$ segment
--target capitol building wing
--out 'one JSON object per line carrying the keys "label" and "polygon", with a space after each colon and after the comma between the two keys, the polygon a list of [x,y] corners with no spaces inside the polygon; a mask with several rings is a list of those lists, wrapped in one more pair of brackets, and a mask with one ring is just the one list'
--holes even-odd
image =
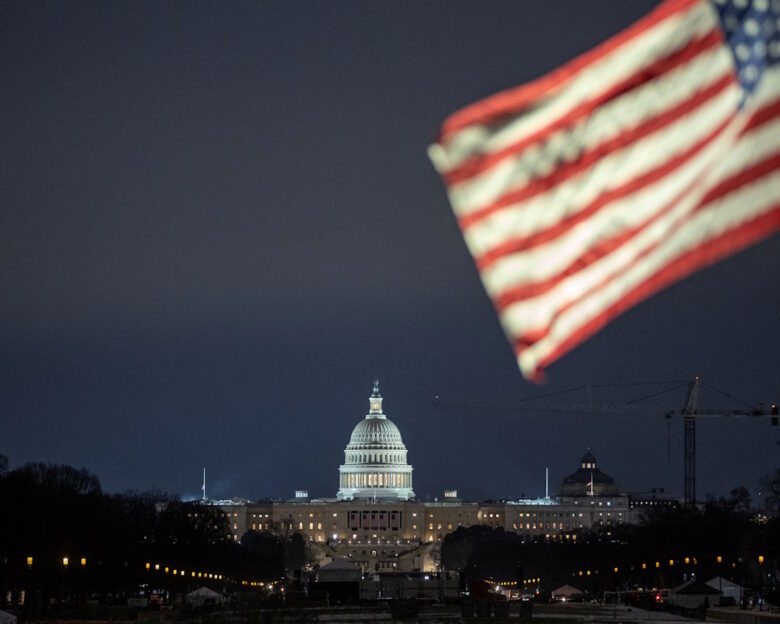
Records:
{"label": "capitol building wing", "polygon": [[378,381],[375,381],[372,394],[369,399],[369,413],[354,428],[345,451],[345,463],[339,467],[339,489],[337,493],[337,500],[348,500],[361,499],[407,501],[414,498],[414,492],[412,488],[412,468],[407,462],[407,451],[398,428],[383,412]]}

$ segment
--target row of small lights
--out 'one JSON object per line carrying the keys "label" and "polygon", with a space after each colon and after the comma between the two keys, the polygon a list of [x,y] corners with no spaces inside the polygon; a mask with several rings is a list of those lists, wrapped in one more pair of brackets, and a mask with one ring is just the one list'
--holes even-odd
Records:
{"label": "row of small lights", "polygon": [[[518,585],[517,581],[496,582],[497,587],[513,587]],[[522,583],[525,585],[541,582],[541,577],[535,578],[523,579]],[[690,564],[692,559],[694,565],[698,564],[697,558],[684,557],[684,564]],[[578,576],[591,576],[591,570],[578,570]],[[764,562],[764,555],[758,555],[757,560],[761,566]],[[723,560],[722,556],[717,556],[716,560],[718,564],[722,564]],[[655,568],[661,568],[661,561],[655,561]],[[675,560],[669,559],[669,566],[672,567],[675,565]],[[617,574],[620,568],[616,565],[612,571]],[[647,564],[642,562],[641,567],[643,570],[647,569]],[[732,568],[736,567],[736,563],[732,563]],[[594,572],[598,575],[598,570]]]}
{"label": "row of small lights", "polygon": [[[517,586],[518,582],[516,581],[506,581],[502,582],[498,582],[497,585],[503,587],[512,587]],[[522,583],[525,585],[541,582],[541,577],[535,578],[523,579]],[[693,566],[699,564],[696,558],[685,557],[683,561],[686,564],[693,562]],[[578,576],[591,576],[591,570],[578,570]],[[760,565],[763,565],[765,559],[763,555],[758,555],[757,560]],[[722,564],[723,560],[722,556],[717,556],[716,560],[718,564]],[[655,561],[655,568],[661,568],[661,562],[659,561]],[[672,567],[675,565],[675,560],[671,559],[669,561],[669,566]],[[618,573],[620,568],[616,565],[613,569],[613,573]],[[642,563],[640,568],[644,570],[648,568],[646,563]],[[732,563],[732,568],[736,567],[736,563]]]}
{"label": "row of small lights", "polygon": [[[496,585],[503,587],[514,587],[518,585],[518,581],[504,581],[502,582],[497,582]],[[535,578],[523,579],[522,582],[523,585],[527,585],[541,582],[540,576]]]}
{"label": "row of small lights", "polygon": [[[155,571],[163,570],[165,574],[171,573],[175,576],[186,576],[186,572],[184,569],[180,570],[175,568],[171,570],[169,566],[162,567],[158,562],[153,566]],[[223,580],[223,575],[214,573],[200,572],[191,571],[191,577],[204,578],[219,580]],[[152,570],[152,564],[148,562],[144,565],[146,570]]]}
{"label": "row of small lights", "polygon": [[[685,557],[682,561],[680,560],[669,559],[668,563],[669,567],[673,567],[675,563],[679,564],[684,562],[685,565],[698,565],[698,561],[696,557]],[[578,576],[591,576],[591,570],[578,570]],[[757,560],[759,565],[763,565],[765,560],[763,555],[758,555]],[[715,561],[719,564],[723,564],[723,560],[722,556],[717,556]],[[657,569],[661,568],[661,561],[655,561],[654,567]],[[641,563],[641,570],[647,570],[647,563]],[[616,565],[613,569],[613,573],[618,573],[620,568]],[[732,562],[731,567],[736,568],[736,563]],[[631,570],[635,569],[632,565]]]}
{"label": "row of small lights", "polygon": [[[165,574],[171,573],[175,576],[186,576],[186,572],[184,569],[180,570],[176,568],[172,569],[168,566],[163,567],[158,562],[154,566],[154,571],[160,571],[162,569]],[[191,571],[191,578],[206,578],[216,580],[223,580],[223,575],[221,574]],[[246,585],[263,587],[265,584],[264,582],[246,581],[242,581],[242,585]],[[28,568],[32,568],[34,561],[34,556],[27,556],[26,561]],[[62,564],[64,568],[68,568],[70,561],[69,555],[62,558]],[[85,567],[88,560],[84,557],[80,557],[80,566]],[[149,562],[145,563],[145,570],[152,570],[152,564]]]}
{"label": "row of small lights", "polygon": [[[146,570],[162,571],[166,574],[170,573],[174,576],[186,577],[186,570],[179,570],[175,568],[172,569],[168,566],[163,566],[157,562],[154,566],[148,562],[144,565]],[[200,578],[218,580],[223,580],[222,574],[191,571],[190,578]],[[251,581],[244,580],[240,581],[243,586],[259,587],[272,586],[272,582]],[[229,581],[231,579],[224,579]]]}
{"label": "row of small lights", "polygon": [[[222,580],[222,575],[211,573],[193,572],[191,572],[191,577],[204,578]],[[62,559],[62,564],[66,569],[70,564],[70,560],[69,556],[64,556]],[[26,562],[28,567],[32,568],[35,559],[31,556],[27,556]],[[173,575],[185,576],[185,570],[181,570],[173,569]],[[80,566],[85,567],[87,563],[87,559],[84,557],[80,557]],[[154,564],[154,570],[159,571],[161,567],[160,564]],[[152,566],[151,563],[146,563],[145,566],[146,570],[150,570]],[[170,572],[170,568],[166,566],[163,570],[166,574]]]}
{"label": "row of small lights", "polygon": [[[70,560],[69,556],[64,556],[62,559],[62,563],[63,567],[67,568],[70,564]],[[34,561],[33,556],[27,556],[26,561],[28,568],[32,568]],[[85,567],[87,563],[86,557],[80,557],[80,566]]]}
{"label": "row of small lights", "polygon": [[[263,587],[267,585],[270,587],[273,583],[267,583],[256,581],[248,581],[244,580],[240,582],[244,586],[259,587]],[[280,591],[284,592],[284,587],[282,587]]]}
{"label": "row of small lights", "polygon": [[[191,571],[191,577],[206,578],[217,580],[222,580],[224,575],[212,573],[200,572]],[[697,557],[685,557],[683,560],[685,565],[698,565]],[[264,587],[264,582],[254,582],[242,581],[242,585],[246,585]],[[174,575],[185,576],[187,571],[174,568],[171,573]],[[591,570],[578,570],[578,576],[591,576]],[[523,579],[524,584],[540,582],[541,578]],[[68,556],[62,557],[62,564],[66,569],[69,565],[70,561]],[[30,569],[33,565],[34,559],[32,556],[27,556],[27,564]],[[757,560],[759,565],[763,565],[765,560],[764,555],[758,555]],[[498,584],[504,586],[515,586],[517,581],[500,583]],[[85,557],[81,557],[80,562],[81,566],[85,568],[87,561]],[[162,565],[158,563],[154,565],[154,571],[160,571]],[[721,565],[723,561],[722,556],[716,556],[716,562]],[[148,562],[144,565],[146,570],[151,570],[152,564]],[[675,566],[675,559],[669,559],[669,567]],[[661,568],[661,561],[655,561],[655,569]],[[162,570],[167,574],[171,572],[170,567],[166,566]],[[619,573],[619,566],[614,566],[613,573]],[[642,562],[641,569],[647,570],[647,564]],[[736,563],[732,562],[731,567],[736,568]]]}

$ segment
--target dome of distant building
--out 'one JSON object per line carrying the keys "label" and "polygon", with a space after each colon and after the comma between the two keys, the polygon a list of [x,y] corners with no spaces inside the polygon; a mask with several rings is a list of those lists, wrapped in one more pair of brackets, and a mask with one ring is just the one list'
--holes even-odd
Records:
{"label": "dome of distant building", "polygon": [[349,500],[361,498],[378,499],[410,500],[415,496],[412,487],[412,467],[407,464],[407,451],[398,428],[382,411],[382,398],[379,392],[379,383],[375,381],[372,394],[369,399],[370,409],[366,417],[355,426],[345,451],[345,463],[339,467],[339,489],[337,495],[338,500]]}
{"label": "dome of distant building", "polygon": [[374,449],[385,450],[406,450],[397,426],[384,416],[364,419],[355,426],[351,435],[348,448],[354,450]]}
{"label": "dome of distant building", "polygon": [[581,460],[580,468],[572,474],[564,478],[561,488],[560,495],[565,497],[588,496],[618,496],[619,492],[614,479],[600,470],[597,466],[597,461],[591,450],[587,449]]}

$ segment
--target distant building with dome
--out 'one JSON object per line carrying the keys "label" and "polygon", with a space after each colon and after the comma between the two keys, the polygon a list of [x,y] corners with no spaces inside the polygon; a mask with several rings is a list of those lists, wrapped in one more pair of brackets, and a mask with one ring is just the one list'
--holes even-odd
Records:
{"label": "distant building with dome", "polygon": [[528,540],[575,541],[579,530],[611,527],[637,521],[647,510],[660,505],[669,506],[678,503],[653,491],[646,496],[621,495],[614,479],[600,470],[592,452],[588,448],[577,470],[562,481],[558,497],[472,502],[459,500],[456,490],[445,491],[443,497],[432,502],[415,500],[411,466],[408,462],[407,449],[398,428],[384,413],[377,380],[369,398],[369,412],[354,428],[344,452],[344,463],[338,468],[338,490],[334,498],[310,498],[307,490],[300,490],[292,500],[250,502],[239,499],[210,502],[222,509],[229,523],[233,540],[238,541],[246,531],[273,531],[282,534],[300,533],[310,544],[315,557],[322,563],[339,559],[359,564],[365,573],[390,572],[434,572],[440,570],[440,549],[443,538],[460,527],[483,525],[515,533]]}
{"label": "distant building with dome", "polygon": [[580,462],[580,468],[570,475],[564,478],[560,491],[561,497],[598,496],[619,496],[619,491],[613,478],[600,470],[597,466],[597,461],[589,447]]}
{"label": "distant building with dome", "polygon": [[369,413],[354,428],[345,451],[345,462],[339,469],[339,489],[337,495],[337,500],[351,500],[362,498],[377,500],[393,500],[406,501],[414,498],[414,492],[412,488],[412,466],[407,464],[407,450],[397,426],[382,412],[382,398],[379,392],[379,381],[375,380],[372,394],[369,399]]}

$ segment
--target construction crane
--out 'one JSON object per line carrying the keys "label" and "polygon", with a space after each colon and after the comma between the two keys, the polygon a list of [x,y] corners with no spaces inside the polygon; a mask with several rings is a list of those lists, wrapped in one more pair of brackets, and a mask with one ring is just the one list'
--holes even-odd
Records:
{"label": "construction crane", "polygon": [[[696,501],[696,420],[702,418],[725,417],[733,418],[770,416],[771,426],[778,426],[778,404],[772,404],[768,415],[762,403],[752,406],[721,390],[696,378],[687,382],[644,382],[628,384],[603,384],[596,386],[584,386],[524,400],[518,403],[508,404],[490,404],[465,401],[442,400],[437,393],[434,399],[434,406],[470,409],[524,411],[614,413],[620,414],[653,416],[662,415],[669,421],[673,416],[682,415],[684,423],[684,503],[693,505]],[[598,404],[593,402],[592,389],[606,387],[669,384],[678,384],[673,387],[621,404]],[[744,404],[746,408],[736,409],[702,409],[698,407],[699,392],[702,384]],[[666,409],[655,406],[639,405],[638,402],[671,391],[680,389],[687,385],[685,404],[682,409]],[[550,401],[551,397],[580,390],[588,391],[588,403],[578,403]]]}

